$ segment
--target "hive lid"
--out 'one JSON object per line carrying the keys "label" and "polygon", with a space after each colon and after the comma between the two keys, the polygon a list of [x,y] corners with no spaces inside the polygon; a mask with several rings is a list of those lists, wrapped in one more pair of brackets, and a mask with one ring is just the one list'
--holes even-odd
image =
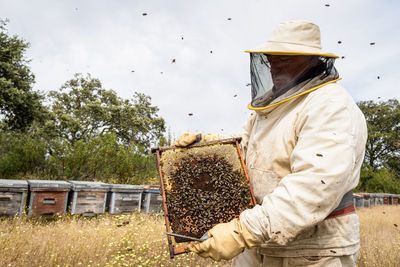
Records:
{"label": "hive lid", "polygon": [[120,184],[109,184],[111,191],[116,192],[123,190],[124,191],[139,191],[137,190],[143,191],[144,187],[140,185],[136,185]]}
{"label": "hive lid", "polygon": [[28,180],[29,187],[32,188],[65,188],[70,189],[71,187],[71,186],[68,182],[64,181],[56,180]]}
{"label": "hive lid", "polygon": [[110,185],[102,182],[97,182],[79,181],[69,181],[70,185],[71,183],[72,190],[76,191],[89,190],[104,191],[108,191],[110,187]]}
{"label": "hive lid", "polygon": [[159,194],[160,193],[160,189],[148,188],[146,188],[145,187],[144,192],[149,193],[155,193]]}
{"label": "hive lid", "polygon": [[380,197],[386,197],[389,195],[385,193],[375,193],[375,196]]}
{"label": "hive lid", "polygon": [[25,188],[25,190],[28,186],[28,185],[27,181],[23,180],[16,180],[0,179],[0,188]]}

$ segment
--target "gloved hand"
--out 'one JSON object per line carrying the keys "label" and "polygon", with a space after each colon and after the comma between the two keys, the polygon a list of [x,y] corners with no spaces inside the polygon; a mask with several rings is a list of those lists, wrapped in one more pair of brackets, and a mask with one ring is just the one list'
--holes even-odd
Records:
{"label": "gloved hand", "polygon": [[227,223],[218,224],[208,231],[210,237],[206,240],[200,243],[196,242],[191,243],[187,246],[187,250],[197,253],[200,256],[205,258],[209,257],[219,262],[222,259],[229,260],[241,253],[246,248],[248,249],[256,246],[258,243],[252,234],[240,220],[237,218]]}
{"label": "gloved hand", "polygon": [[[200,133],[183,133],[178,139],[172,143],[173,146],[184,147],[185,147],[195,142],[197,137]],[[199,137],[198,139],[200,139]]]}
{"label": "gloved hand", "polygon": [[217,140],[224,138],[221,135],[217,134],[210,134],[192,133],[185,133],[179,137],[172,145],[175,146],[181,147],[185,147],[196,142],[205,142]]}

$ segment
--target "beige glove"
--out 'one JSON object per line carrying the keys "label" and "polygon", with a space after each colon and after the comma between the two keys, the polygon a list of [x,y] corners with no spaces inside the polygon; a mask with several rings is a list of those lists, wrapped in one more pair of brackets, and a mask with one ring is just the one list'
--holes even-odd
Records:
{"label": "beige glove", "polygon": [[208,232],[210,237],[206,240],[200,243],[198,242],[190,243],[186,249],[196,253],[203,258],[209,257],[219,262],[222,259],[229,260],[241,253],[246,248],[250,248],[255,247],[258,243],[254,237],[240,220],[237,218],[227,223],[222,223],[215,226]]}
{"label": "beige glove", "polygon": [[178,139],[172,143],[173,146],[184,147],[185,147],[195,142],[196,142],[196,137],[201,133],[183,133]]}
{"label": "beige glove", "polygon": [[182,135],[172,144],[173,146],[184,147],[188,146],[196,142],[205,142],[217,140],[224,138],[221,135],[217,134],[210,134],[192,133],[185,133]]}

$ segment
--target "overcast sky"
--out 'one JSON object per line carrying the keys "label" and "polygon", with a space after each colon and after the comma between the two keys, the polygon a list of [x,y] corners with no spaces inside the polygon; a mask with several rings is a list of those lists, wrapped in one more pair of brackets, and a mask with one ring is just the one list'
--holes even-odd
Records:
{"label": "overcast sky", "polygon": [[249,56],[244,50],[253,48],[265,42],[280,21],[303,19],[311,21],[321,26],[323,50],[345,57],[336,61],[336,66],[342,78],[340,82],[350,93],[356,101],[386,99],[395,97],[400,99],[400,91],[398,87],[400,52],[400,1],[358,0],[335,1],[303,0],[292,1],[286,0],[140,0],[123,1],[119,0],[64,0],[0,0],[0,18],[10,20],[8,27],[10,33],[19,35],[31,44],[26,57],[32,59],[31,68],[36,77],[35,89],[45,91],[58,90],[63,83],[72,78],[74,73],[88,73],[100,79],[105,89],[113,89],[121,98],[131,98],[134,91],[142,92],[152,97],[152,103],[160,108],[159,115],[165,119],[172,133],[177,136],[186,131],[214,132],[228,134],[239,131],[248,114],[247,104],[250,100],[250,91]]}

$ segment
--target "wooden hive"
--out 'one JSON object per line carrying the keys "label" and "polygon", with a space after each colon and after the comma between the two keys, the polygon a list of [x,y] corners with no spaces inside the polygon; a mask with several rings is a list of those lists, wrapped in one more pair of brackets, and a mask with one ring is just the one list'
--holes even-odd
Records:
{"label": "wooden hive", "polygon": [[390,195],[388,194],[383,194],[383,204],[386,205],[390,205]]}
{"label": "wooden hive", "polygon": [[373,194],[375,195],[377,205],[383,205],[384,203],[384,194],[380,193]]}
{"label": "wooden hive", "polygon": [[13,216],[17,215],[21,216],[25,199],[26,192],[28,188],[28,182],[21,180],[4,180],[0,179],[0,216]]}
{"label": "wooden hive", "polygon": [[95,214],[101,214],[105,212],[106,201],[107,197],[107,193],[109,190],[109,185],[105,183],[99,182],[73,181],[69,181],[71,185],[71,189],[72,193],[70,197],[70,214],[81,214],[85,216],[91,216]]}
{"label": "wooden hive", "polygon": [[[242,211],[255,205],[255,200],[239,145],[240,137],[194,144],[186,148],[166,147],[154,148],[152,152],[156,154],[158,162],[167,232],[199,239],[216,224],[227,222],[239,216]],[[172,237],[168,235],[168,241],[171,258],[185,252],[184,246],[174,248],[174,243],[189,242],[189,239],[181,237]]]}
{"label": "wooden hive", "polygon": [[142,196],[144,186],[134,185],[114,184],[110,184],[110,189],[108,201],[109,213],[114,214],[127,213],[140,212],[141,208]]}
{"label": "wooden hive", "polygon": [[71,186],[68,182],[62,181],[36,180],[28,180],[29,190],[29,207],[28,216],[46,215],[63,214],[66,212],[68,194],[70,190]]}
{"label": "wooden hive", "polygon": [[390,195],[389,198],[389,204],[392,205],[397,205],[398,203],[398,195],[394,194],[388,194]]}
{"label": "wooden hive", "polygon": [[400,194],[396,194],[395,196],[394,194],[393,201],[393,205],[399,205],[400,203]]}
{"label": "wooden hive", "polygon": [[161,211],[162,209],[163,201],[162,197],[160,193],[160,189],[154,188],[145,188],[143,192],[142,209],[145,213],[157,213]]}
{"label": "wooden hive", "polygon": [[393,205],[399,205],[400,203],[400,195],[394,195],[393,200]]}
{"label": "wooden hive", "polygon": [[376,195],[377,194],[370,193],[371,205],[376,206],[378,203],[378,199]]}
{"label": "wooden hive", "polygon": [[363,195],[359,194],[353,194],[353,201],[356,208],[360,208],[364,207],[364,199]]}

